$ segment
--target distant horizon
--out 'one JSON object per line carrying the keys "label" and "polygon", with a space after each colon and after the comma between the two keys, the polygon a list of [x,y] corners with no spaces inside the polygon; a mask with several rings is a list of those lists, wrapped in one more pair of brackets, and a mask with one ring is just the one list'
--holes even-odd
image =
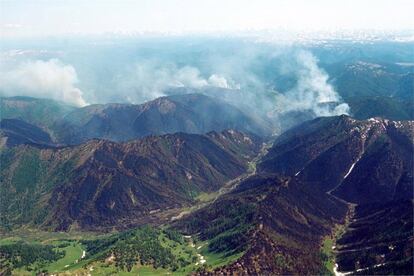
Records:
{"label": "distant horizon", "polygon": [[222,1],[214,0],[206,2],[185,0],[151,1],[142,0],[138,1],[64,1],[33,1],[25,0],[19,1],[3,0],[1,4],[0,31],[2,39],[12,38],[60,36],[73,35],[134,34],[215,34],[278,31],[294,32],[337,31],[361,31],[365,30],[388,31],[414,30],[414,24],[411,11],[414,10],[414,1],[403,0],[389,1],[381,0],[351,1],[334,1],[320,0],[312,1],[296,0],[290,1],[280,0],[276,1],[260,0],[253,2],[236,0]]}
{"label": "distant horizon", "polygon": [[73,33],[42,35],[7,37],[1,37],[3,43],[0,47],[0,51],[27,49],[34,45],[38,42],[43,43],[50,41],[82,42],[83,41],[88,43],[93,40],[96,43],[109,40],[114,44],[118,42],[123,43],[128,40],[134,40],[150,41],[160,39],[172,40],[215,39],[240,39],[246,42],[254,42],[276,44],[292,44],[311,43],[315,42],[316,44],[327,43],[331,41],[358,42],[406,42],[410,43],[414,42],[414,28],[411,29],[391,30],[361,29],[315,30],[297,30],[275,29],[250,30],[240,31],[210,31],[200,32],[194,31],[190,32],[167,32],[157,31],[149,32],[139,31],[132,31],[128,32],[124,31],[97,33]]}

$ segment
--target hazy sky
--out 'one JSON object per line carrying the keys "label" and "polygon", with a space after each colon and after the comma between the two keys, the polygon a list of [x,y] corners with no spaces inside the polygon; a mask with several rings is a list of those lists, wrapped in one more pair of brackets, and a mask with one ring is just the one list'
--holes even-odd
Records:
{"label": "hazy sky", "polygon": [[50,35],[57,35],[71,33],[88,33],[149,31],[160,32],[237,31],[264,29],[310,29],[314,30],[325,29],[414,29],[414,0],[137,0],[133,1],[109,0],[0,0],[0,24],[2,37]]}

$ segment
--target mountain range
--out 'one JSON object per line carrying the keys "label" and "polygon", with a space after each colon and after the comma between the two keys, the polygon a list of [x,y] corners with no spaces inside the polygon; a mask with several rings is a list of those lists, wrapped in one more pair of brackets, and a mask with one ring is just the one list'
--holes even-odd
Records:
{"label": "mountain range", "polygon": [[[50,234],[59,231],[68,234],[69,238],[59,238],[16,241],[8,236],[0,246],[0,271],[20,271],[86,273],[96,270],[102,273],[168,273],[210,275],[237,274],[324,275],[340,271],[355,274],[412,274],[413,245],[413,208],[414,122],[393,120],[379,117],[360,120],[344,115],[307,120],[274,138],[271,123],[248,114],[229,104],[204,95],[184,94],[165,97],[140,105],[122,104],[93,105],[81,108],[70,107],[60,103],[29,98],[2,98],[1,104],[8,111],[1,114],[0,147],[0,228],[7,233],[29,229]],[[68,263],[63,262],[72,248],[80,248],[82,255]],[[29,259],[24,252],[33,252]]]}
{"label": "mountain range", "polygon": [[26,224],[30,223],[55,230],[67,230],[72,227],[87,230],[121,226],[126,227],[145,222],[148,215],[167,209],[189,206],[199,194],[217,191],[228,181],[245,172],[248,168],[248,162],[259,152],[262,139],[231,130],[220,132],[211,132],[205,135],[179,133],[148,137],[123,143],[119,143],[102,140],[92,140],[77,146],[50,147],[29,143],[6,148],[1,151],[2,175],[1,193],[2,197],[1,212],[3,224]]}
{"label": "mountain range", "polygon": [[413,179],[412,169],[413,161],[414,125],[412,121],[390,121],[385,119],[373,118],[363,121],[359,121],[346,116],[341,117],[321,118],[289,130],[277,138],[273,147],[259,165],[259,171],[276,173],[289,176],[294,176],[324,191],[328,191],[337,196],[353,203],[364,203],[402,198],[410,198],[413,193],[412,183]]}
{"label": "mountain range", "polygon": [[230,250],[243,251],[243,256],[231,265],[216,269],[215,273],[280,274],[322,274],[329,273],[323,269],[319,248],[322,241],[338,235],[338,225],[347,225],[340,229],[341,235],[334,247],[338,255],[337,270],[347,272],[361,272],[409,274],[412,269],[413,211],[412,207],[413,197],[412,163],[413,159],[413,122],[403,122],[378,119],[359,121],[346,116],[321,118],[304,123],[279,136],[257,166],[257,174],[239,184],[235,190],[212,205],[193,214],[179,222],[176,227],[190,234],[198,233],[201,239],[209,240],[210,250]]}
{"label": "mountain range", "polygon": [[91,105],[81,108],[74,108],[55,101],[22,97],[1,98],[1,104],[2,110],[1,119],[19,119],[39,127],[49,133],[55,143],[62,144],[79,144],[91,139],[106,139],[117,142],[130,140],[150,135],[158,135],[179,132],[202,134],[211,131],[221,131],[227,129],[236,129],[248,133],[252,133],[264,137],[272,134],[272,126],[270,122],[247,114],[232,105],[220,100],[200,94],[187,94],[162,97],[140,105],[126,104],[115,104]]}

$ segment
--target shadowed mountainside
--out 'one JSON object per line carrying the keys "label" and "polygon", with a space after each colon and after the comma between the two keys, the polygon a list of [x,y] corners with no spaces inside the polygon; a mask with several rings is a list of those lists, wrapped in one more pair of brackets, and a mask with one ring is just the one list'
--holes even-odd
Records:
{"label": "shadowed mountainside", "polygon": [[0,148],[4,145],[9,146],[14,146],[22,144],[45,145],[46,146],[52,144],[52,140],[48,133],[36,126],[17,119],[4,119],[0,121],[0,137],[2,141],[0,144]]}
{"label": "shadowed mountainside", "polygon": [[33,223],[47,228],[67,230],[72,226],[92,230],[120,225],[124,226],[144,223],[146,214],[170,208],[188,206],[199,193],[217,191],[227,181],[245,172],[248,166],[247,162],[257,154],[261,146],[261,139],[231,130],[220,133],[212,132],[206,135],[187,134],[181,133],[150,137],[125,143],[118,143],[102,140],[92,140],[80,146],[44,149],[26,145],[3,149],[1,153],[2,170],[1,201],[2,225],[8,225]]}
{"label": "shadowed mountainside", "polygon": [[49,132],[55,143],[64,144],[79,144],[91,139],[106,139],[119,142],[139,138],[150,135],[159,135],[180,132],[202,134],[211,131],[221,131],[227,129],[233,129],[261,136],[267,136],[272,134],[272,127],[270,123],[256,116],[251,116],[232,105],[218,99],[201,94],[187,94],[162,97],[139,105],[129,104],[95,104],[80,108],[71,107],[52,100],[23,97],[0,98],[1,108],[1,119],[19,119],[35,125]]}
{"label": "shadowed mountainside", "polygon": [[226,129],[234,129],[263,136],[271,134],[271,127],[264,122],[258,121],[250,117],[231,105],[201,94],[188,94],[163,97],[140,105],[118,104],[93,105],[78,109],[67,115],[62,119],[56,122],[54,128],[59,140],[65,143],[74,144],[80,143],[93,138],[102,138],[117,141],[123,141],[145,136],[179,132],[194,133],[200,134],[210,131],[220,131]]}
{"label": "shadowed mountainside", "polygon": [[397,200],[384,203],[378,203],[362,205],[357,206],[353,217],[348,229],[340,239],[336,243],[337,256],[336,260],[340,271],[356,271],[356,275],[405,275],[412,274],[413,268],[413,204],[413,200]]}
{"label": "shadowed mountainside", "polygon": [[258,167],[259,171],[276,173],[289,176],[296,176],[304,182],[325,191],[331,191],[335,195],[350,202],[359,203],[364,203],[404,198],[412,198],[413,188],[412,183],[413,179],[412,170],[413,163],[414,123],[410,121],[392,121],[374,118],[363,121],[359,121],[346,116],[320,118],[307,122],[288,131],[276,139],[274,145]]}
{"label": "shadowed mountainside", "polygon": [[342,220],[347,210],[346,205],[324,193],[307,187],[291,178],[280,178],[275,175],[270,174],[266,175],[256,175],[244,181],[232,192],[223,196],[211,205],[196,212],[176,223],[173,226],[187,234],[197,234],[199,239],[207,241],[209,251],[231,255],[243,251],[242,257],[232,264],[214,270],[214,274],[227,273],[245,273],[250,275],[261,274],[271,274],[284,275],[288,274],[313,275],[318,274],[322,265],[319,250],[322,236],[329,234],[334,224]]}
{"label": "shadowed mountainside", "polygon": [[62,117],[77,108],[64,103],[55,101],[50,99],[44,99],[18,96],[15,97],[0,97],[0,119],[19,119],[43,128],[50,128],[57,119]]}
{"label": "shadowed mountainside", "polygon": [[[196,212],[175,223],[174,227],[187,234],[197,234],[199,238],[208,242],[209,250],[231,254],[243,252],[242,256],[232,264],[216,269],[213,273],[284,274],[314,275],[322,272],[321,244],[324,237],[333,235],[335,224],[346,224],[345,234],[338,242],[338,261],[340,272],[366,267],[387,273],[412,273],[408,260],[412,257],[412,177],[411,173],[413,146],[413,121],[392,121],[377,119],[358,121],[346,116],[313,119],[279,136],[258,165],[257,174],[244,181],[232,192],[222,197],[211,205]],[[358,202],[355,214],[350,211],[350,204],[345,201]],[[388,256],[382,248],[393,248],[394,244],[396,249]],[[347,254],[347,247],[356,248],[355,254]],[[376,246],[367,253],[365,247]],[[350,226],[344,222],[351,218]],[[383,267],[384,260],[389,263]]]}

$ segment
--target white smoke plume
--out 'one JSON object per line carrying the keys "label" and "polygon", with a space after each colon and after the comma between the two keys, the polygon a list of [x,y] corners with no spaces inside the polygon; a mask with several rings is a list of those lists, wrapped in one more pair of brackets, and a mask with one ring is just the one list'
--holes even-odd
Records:
{"label": "white smoke plume", "polygon": [[[270,47],[260,44],[249,45],[228,52],[200,50],[203,54],[202,60],[198,55],[192,57],[184,48],[182,52],[166,52],[161,54],[143,55],[135,58],[131,52],[125,55],[131,59],[117,60],[119,56],[105,51],[105,55],[90,56],[79,56],[81,62],[75,63],[79,55],[66,56],[65,64],[56,58],[47,61],[30,59],[23,62],[17,59],[12,60],[8,65],[0,65],[0,95],[9,96],[22,95],[55,99],[82,106],[88,103],[126,102],[139,104],[159,97],[176,93],[207,93],[212,96],[221,98],[250,112],[277,120],[280,114],[288,114],[292,112],[306,112],[307,116],[328,116],[348,113],[349,109],[329,82],[329,78],[326,72],[318,67],[318,60],[308,51],[295,52],[295,49]],[[81,70],[82,92],[79,85],[77,72],[73,66],[68,64],[76,64]],[[287,76],[295,81],[290,83],[280,76]],[[170,89],[182,87],[189,89]]]}
{"label": "white smoke plume", "polygon": [[317,116],[332,116],[349,113],[349,108],[348,104],[344,103],[339,95],[328,81],[328,76],[325,71],[318,67],[317,60],[310,52],[304,51],[300,51],[295,56],[295,63],[299,66],[295,66],[295,70],[297,78],[297,84],[295,87],[283,94],[278,94],[276,98],[276,112],[283,113],[294,111],[298,111],[311,110]]}
{"label": "white smoke plume", "polygon": [[56,59],[51,59],[47,61],[40,60],[23,62],[9,68],[3,68],[0,77],[0,94],[4,96],[28,96],[53,99],[66,102],[78,106],[84,106],[86,103],[82,95],[82,91],[76,87],[78,80],[76,71],[73,66],[64,64]]}
{"label": "white smoke plume", "polygon": [[117,75],[113,81],[119,96],[128,102],[139,103],[157,98],[164,95],[169,88],[185,87],[198,89],[206,87],[214,87],[230,89],[236,89],[240,87],[232,81],[219,74],[213,74],[208,77],[203,77],[199,69],[192,66],[188,66],[178,67],[174,64],[165,64],[152,61],[143,61],[127,69],[127,71]]}
{"label": "white smoke plume", "polygon": [[217,74],[213,74],[208,78],[208,82],[210,86],[211,86],[228,89],[234,89],[239,90],[240,88],[240,84],[233,83],[235,82],[230,79],[226,79],[224,76]]}

